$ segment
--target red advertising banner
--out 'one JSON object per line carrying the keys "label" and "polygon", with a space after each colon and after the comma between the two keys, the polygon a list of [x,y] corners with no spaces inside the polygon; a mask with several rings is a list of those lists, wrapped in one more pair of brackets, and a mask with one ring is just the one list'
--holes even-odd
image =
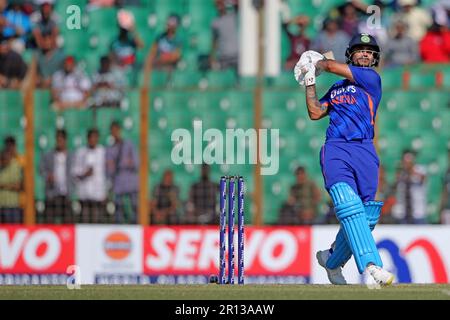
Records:
{"label": "red advertising banner", "polygon": [[30,227],[7,225],[2,225],[0,228],[0,274],[4,273],[13,274],[65,274],[67,266],[75,264],[75,239],[74,226],[40,226]]}
{"label": "red advertising banner", "polygon": [[[212,274],[218,272],[219,258],[219,227],[211,227],[182,226],[184,227],[150,227],[144,228],[144,254],[143,265],[144,273],[149,275],[168,274],[172,275],[181,274]],[[311,276],[311,227],[246,227],[245,232],[245,275],[250,275]]]}

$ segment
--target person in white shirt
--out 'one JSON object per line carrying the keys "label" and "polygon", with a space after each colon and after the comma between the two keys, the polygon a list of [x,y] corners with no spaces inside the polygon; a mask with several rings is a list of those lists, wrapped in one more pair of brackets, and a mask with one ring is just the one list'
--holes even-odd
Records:
{"label": "person in white shirt", "polygon": [[415,163],[415,153],[407,149],[403,154],[401,164],[398,170],[395,184],[396,188],[396,203],[393,207],[392,214],[398,223],[415,224],[427,224],[427,196],[426,171],[424,167]]}
{"label": "person in white shirt", "polygon": [[71,179],[70,171],[73,161],[73,154],[67,150],[67,133],[63,128],[56,131],[56,144],[55,149],[43,155],[40,164],[40,173],[45,182],[45,210],[42,222],[47,223],[73,223],[73,219],[70,201],[70,197],[73,185]]}
{"label": "person in white shirt", "polygon": [[87,105],[91,87],[91,83],[89,79],[82,70],[76,68],[76,62],[74,56],[68,56],[65,58],[63,70],[60,70],[55,73],[52,78],[51,92],[54,103],[53,108],[57,110],[64,110],[70,108],[76,108],[81,109],[86,107]]}
{"label": "person in white shirt", "polygon": [[105,148],[98,144],[99,137],[99,133],[97,129],[89,129],[87,137],[88,145],[77,150],[76,154],[75,163],[72,173],[75,179],[76,192],[82,208],[81,213],[81,223],[98,223],[106,221],[105,206],[107,186],[105,158]]}

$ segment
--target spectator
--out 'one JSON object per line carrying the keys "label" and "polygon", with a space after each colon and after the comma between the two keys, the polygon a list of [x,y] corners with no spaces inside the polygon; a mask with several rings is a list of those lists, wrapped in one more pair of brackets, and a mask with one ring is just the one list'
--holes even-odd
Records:
{"label": "spectator", "polygon": [[298,222],[299,221],[294,221],[292,220],[297,220],[296,217],[295,205],[294,204],[295,201],[290,195],[287,200],[283,202],[280,208],[278,219],[278,224],[283,225],[288,224],[286,225],[293,224],[297,224]]}
{"label": "spectator", "polygon": [[[350,38],[355,34],[358,33],[358,27],[360,23],[360,21],[358,15],[357,9],[353,3],[345,3],[341,8],[341,12],[340,29],[346,33]],[[357,3],[356,0],[355,3]]]}
{"label": "spectator", "polygon": [[[301,55],[305,51],[309,50],[311,43],[310,39],[304,34],[305,29],[309,23],[309,17],[305,16],[298,16],[294,18],[283,22],[282,26],[284,31],[287,35],[289,39],[290,45],[290,53],[286,60],[284,68],[287,70],[293,70]],[[299,30],[295,33],[290,30],[290,25],[294,26]]]}
{"label": "spectator", "polygon": [[210,168],[207,164],[203,164],[201,168],[201,175],[200,180],[192,185],[190,189],[189,199],[187,205],[185,220],[185,223],[190,224],[213,224],[217,223],[218,214],[217,209],[217,199],[219,192],[219,185],[210,180]]}
{"label": "spectator", "polygon": [[[14,161],[18,163],[22,171],[24,170],[25,164],[25,156],[19,153],[17,149],[17,145],[15,137],[11,136],[6,136],[4,140],[4,150],[9,153],[12,157]],[[19,193],[19,203],[21,207],[23,207],[25,203],[26,199],[25,194],[25,190],[22,189]]]}
{"label": "spectator", "polygon": [[22,171],[20,165],[11,152],[5,149],[0,154],[0,223],[23,223],[22,214],[22,210],[20,207],[20,192],[23,188]]}
{"label": "spectator", "polygon": [[441,192],[440,211],[439,209],[440,215],[440,222],[443,224],[450,224],[450,148],[448,151],[448,167],[444,175],[442,193]]}
{"label": "spectator", "polygon": [[54,12],[53,8],[53,4],[50,0],[45,0],[40,3],[39,11],[37,11],[31,15],[31,19],[34,27],[32,32],[33,34],[34,46],[35,46],[43,50],[44,46],[44,37],[50,35],[55,42],[52,46],[57,47],[56,42],[59,32],[58,25],[60,21],[59,16]]}
{"label": "spectator", "polygon": [[17,89],[19,88],[26,74],[27,70],[27,66],[21,56],[16,52],[12,50],[8,39],[0,36],[0,88],[4,88]]}
{"label": "spectator", "polygon": [[72,173],[75,179],[75,185],[78,198],[81,202],[81,223],[95,223],[106,222],[105,210],[106,190],[105,157],[105,151],[104,147],[98,144],[99,137],[99,133],[97,129],[90,129],[87,134],[88,146],[78,149],[76,153],[75,162]]}
{"label": "spectator", "polygon": [[22,9],[22,5],[21,1],[14,1],[9,4],[9,8],[4,12],[4,17],[6,20],[6,25],[3,29],[3,36],[9,38],[14,39],[11,44],[12,48],[17,52],[21,53],[25,50],[26,44],[28,40],[31,33],[31,22],[28,16],[24,13]]}
{"label": "spectator", "polygon": [[436,23],[435,22],[428,31],[420,42],[420,54],[424,63],[446,63],[450,62],[450,32],[445,26],[441,26]]}
{"label": "spectator", "polygon": [[420,8],[417,4],[417,0],[397,0],[397,3],[400,8],[400,12],[394,14],[392,18],[392,22],[398,20],[402,20],[407,24],[408,28],[407,27],[408,36],[412,38],[414,41],[418,42],[422,39],[425,34],[427,30],[432,24],[432,19],[431,15],[426,9]]}
{"label": "spectator", "polygon": [[385,171],[384,166],[380,165],[379,170],[379,174],[378,191],[376,196],[384,202],[381,212],[380,223],[388,224],[395,223],[395,221],[392,216],[392,209],[395,202],[395,191],[392,186],[387,180]]}
{"label": "spectator", "polygon": [[450,28],[450,1],[448,0],[439,0],[434,3],[431,8],[432,12],[433,20],[438,24],[442,26],[447,26],[445,27]]}
{"label": "spectator", "polygon": [[280,222],[282,224],[313,224],[318,215],[317,208],[321,198],[320,191],[314,181],[310,180],[304,167],[298,167],[295,172],[296,178],[296,183],[291,186],[288,202],[290,204],[295,208],[293,209],[294,216],[288,217],[280,215]]}
{"label": "spectator", "polygon": [[345,53],[348,43],[350,39],[346,33],[340,30],[337,20],[329,18],[326,18],[323,24],[323,29],[318,35],[312,46],[312,50],[314,50],[323,53],[329,51],[333,51],[336,61],[345,63]]}
{"label": "spectator", "polygon": [[85,108],[89,96],[89,92],[91,85],[89,78],[84,73],[84,72],[76,68],[75,58],[72,56],[67,56],[64,61],[63,70],[60,70],[55,73],[52,78],[52,86],[51,90],[54,103],[54,108],[57,110],[63,110],[69,108]]}
{"label": "spectator", "polygon": [[4,30],[7,26],[8,22],[5,17],[7,5],[7,0],[0,0],[0,37],[1,39],[4,35]]}
{"label": "spectator", "polygon": [[120,67],[124,69],[135,66],[136,60],[136,54],[138,49],[145,47],[139,36],[136,30],[135,25],[134,18],[132,14],[127,11],[119,10],[118,15],[119,33],[118,38],[114,40],[111,44],[110,48],[113,61],[115,65]]}
{"label": "spectator", "polygon": [[22,168],[25,166],[25,157],[18,152],[17,150],[17,146],[16,139],[12,136],[6,136],[4,140],[4,149],[12,155],[13,159],[17,161]]}
{"label": "spectator", "polygon": [[174,184],[173,179],[173,172],[169,170],[166,170],[163,175],[162,181],[155,188],[153,192],[153,198],[151,202],[151,224],[177,224],[178,222],[179,191],[179,187]]}
{"label": "spectator", "polygon": [[110,58],[104,55],[100,60],[100,67],[97,73],[93,77],[93,86],[92,105],[96,107],[104,107],[108,106],[115,107],[119,107],[124,96],[125,83],[123,82],[124,76],[122,72],[116,68],[112,67]]}
{"label": "spectator", "polygon": [[41,43],[40,49],[38,50],[37,57],[37,72],[38,70],[37,86],[41,88],[50,88],[52,80],[52,77],[58,70],[63,69],[64,65],[65,56],[64,52],[61,48],[57,48],[56,43],[55,37],[51,34],[43,34],[40,41]]}
{"label": "spectator", "polygon": [[399,223],[418,224],[423,224],[427,222],[426,217],[427,204],[426,193],[426,178],[425,169],[415,163],[415,154],[410,151],[406,151],[403,153],[401,165],[397,173],[395,186],[396,194],[396,203],[393,207],[392,215]]}
{"label": "spectator", "polygon": [[323,219],[323,224],[338,224],[340,223],[336,216],[336,215],[333,202],[332,201],[328,194],[327,195],[328,199],[326,202],[326,208],[325,213]]}
{"label": "spectator", "polygon": [[218,17],[213,20],[212,25],[212,32],[213,36],[211,56],[211,65],[213,69],[224,69],[231,68],[237,71],[238,67],[239,47],[238,24],[238,18],[235,7],[228,7],[224,0],[216,0],[215,3],[218,13]]}
{"label": "spectator", "polygon": [[176,15],[171,15],[167,21],[166,31],[160,35],[152,46],[149,53],[148,60],[153,67],[160,69],[173,70],[176,66],[181,56],[181,43],[177,35],[177,30],[179,23],[179,17]]}
{"label": "spectator", "polygon": [[391,35],[386,47],[385,60],[385,67],[391,67],[400,66],[413,64],[418,62],[419,58],[418,51],[418,44],[411,38],[407,34],[407,24],[399,19],[398,21],[394,22],[392,35]]}
{"label": "spectator", "polygon": [[[115,223],[130,223],[135,224],[137,221],[137,208],[138,186],[138,173],[139,167],[137,151],[132,142],[122,138],[121,133],[121,128],[119,122],[115,121],[110,125],[111,134],[114,140],[114,144],[106,149],[106,164],[107,174],[112,183],[112,192],[114,197],[115,207]],[[130,206],[126,206],[127,199]],[[125,212],[128,207],[128,213]]]}
{"label": "spectator", "polygon": [[56,130],[56,144],[55,149],[43,155],[40,164],[40,173],[45,181],[45,200],[44,223],[74,223],[73,219],[70,201],[70,197],[73,189],[71,173],[70,172],[74,161],[72,153],[67,150],[67,132],[63,129]]}

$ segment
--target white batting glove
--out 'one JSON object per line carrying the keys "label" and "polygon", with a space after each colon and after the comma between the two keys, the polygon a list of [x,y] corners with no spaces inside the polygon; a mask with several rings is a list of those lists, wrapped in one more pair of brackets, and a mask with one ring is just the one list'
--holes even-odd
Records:
{"label": "white batting glove", "polygon": [[[300,85],[304,85],[304,81],[305,75],[309,70],[312,66],[316,70],[314,71],[315,77],[319,76],[322,70],[315,68],[316,63],[321,60],[326,59],[323,55],[315,51],[310,50],[304,52],[301,56],[294,69],[294,75],[296,80]],[[315,83],[315,78],[314,81]]]}
{"label": "white batting glove", "polygon": [[305,86],[305,79],[307,74],[315,74],[316,70],[316,69],[312,63],[309,63],[303,66],[300,63],[297,67],[296,69],[297,75],[296,73],[298,83],[303,86]]}
{"label": "white batting glove", "polygon": [[313,63],[315,67],[317,63],[317,62],[321,60],[324,60],[325,58],[323,55],[318,52],[311,50],[307,50],[309,51],[305,51],[302,55],[306,55],[308,58],[310,63]]}
{"label": "white batting glove", "polygon": [[315,72],[316,74],[316,69],[314,66],[313,69],[307,72],[304,77],[304,86],[307,87],[313,85],[315,85],[316,81],[316,77]]}

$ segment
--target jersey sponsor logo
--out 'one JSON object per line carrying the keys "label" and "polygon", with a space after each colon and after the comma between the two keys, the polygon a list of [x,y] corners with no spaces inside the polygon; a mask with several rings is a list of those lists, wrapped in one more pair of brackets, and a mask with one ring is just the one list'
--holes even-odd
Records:
{"label": "jersey sponsor logo", "polygon": [[8,226],[6,227],[0,227],[0,273],[20,274],[21,273],[55,273],[64,274],[68,265],[74,264],[74,227],[32,227]]}
{"label": "jersey sponsor logo", "polygon": [[341,95],[334,98],[331,101],[331,102],[333,105],[342,104],[356,104],[356,100],[355,97],[347,95]]}
{"label": "jersey sponsor logo", "polygon": [[[149,274],[210,274],[218,272],[219,238],[219,228],[209,227],[149,227],[144,229],[144,273]],[[309,276],[311,272],[311,227],[290,227],[276,228],[266,227],[262,228],[248,227],[245,231],[245,275],[294,275]]]}
{"label": "jersey sponsor logo", "polygon": [[339,88],[339,89],[332,90],[330,94],[330,98],[332,99],[336,97],[338,95],[345,93],[356,93],[356,88],[354,85],[350,85],[348,86]]}

